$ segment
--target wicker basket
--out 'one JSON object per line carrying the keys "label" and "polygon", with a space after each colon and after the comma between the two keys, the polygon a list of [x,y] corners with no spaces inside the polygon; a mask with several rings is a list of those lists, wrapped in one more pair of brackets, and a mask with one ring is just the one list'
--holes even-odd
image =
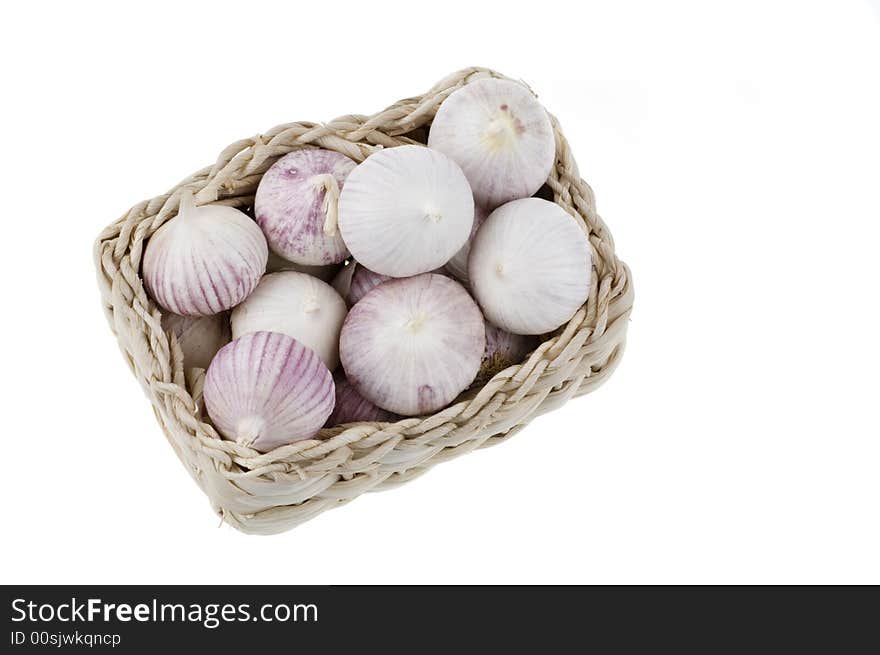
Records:
{"label": "wicker basket", "polygon": [[478,448],[503,442],[534,418],[600,386],[611,374],[621,358],[634,295],[628,269],[615,255],[612,236],[596,212],[592,189],[580,178],[574,158],[555,118],[551,117],[556,137],[557,160],[547,184],[556,202],[578,220],[593,250],[593,283],[588,302],[524,362],[502,371],[481,387],[464,393],[453,405],[436,414],[421,418],[408,418],[392,424],[365,423],[322,430],[316,438],[262,453],[220,438],[201,411],[202,369],[184,370],[181,350],[175,339],[161,329],[159,307],[147,296],[139,272],[145,240],[177,212],[181,187],[193,189],[197,204],[217,203],[248,209],[261,176],[278,157],[298,148],[315,146],[338,151],[359,162],[380,148],[421,142],[440,103],[458,88],[482,77],[503,77],[487,69],[470,68],[447,77],[422,96],[402,100],[372,116],[348,115],[325,124],[298,122],[281,125],[261,135],[237,141],[222,151],[215,164],[192,175],[164,195],[139,203],[101,233],[94,248],[99,284],[106,316],[129,365],[151,401],[160,424],[178,456],[224,520],[243,532],[269,534],[283,531],[369,491],[391,488],[413,479],[436,464]]}

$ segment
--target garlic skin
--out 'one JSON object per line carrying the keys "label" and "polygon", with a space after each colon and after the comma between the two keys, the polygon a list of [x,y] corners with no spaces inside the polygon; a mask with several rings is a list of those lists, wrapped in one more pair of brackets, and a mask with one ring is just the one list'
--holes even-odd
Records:
{"label": "garlic skin", "polygon": [[539,340],[536,336],[512,334],[487,322],[485,327],[486,333],[486,345],[482,359],[479,373],[475,384],[483,384],[501,371],[524,360],[527,354],[534,350],[539,345]]}
{"label": "garlic skin", "polygon": [[340,334],[340,357],[348,380],[365,398],[381,408],[405,416],[423,415],[443,408],[471,384],[477,374],[485,347],[484,321],[480,310],[462,286],[449,278],[435,274],[424,274],[409,278],[385,282],[372,290],[351,309]]}
{"label": "garlic skin", "polygon": [[470,237],[462,247],[449,261],[445,266],[445,270],[465,285],[469,285],[469,279],[467,271],[468,258],[473,240],[479,228],[487,217],[489,212],[479,205],[476,205],[474,222]]}
{"label": "garlic skin", "polygon": [[292,271],[285,271],[266,275],[247,299],[233,310],[231,320],[233,338],[238,338],[248,333],[263,331],[277,332],[288,335],[315,352],[331,372],[339,365],[339,336],[347,311],[346,303],[330,285],[309,275]]}
{"label": "garlic skin", "polygon": [[[345,300],[350,308],[375,287],[387,281],[402,278],[395,278],[377,273],[353,261],[333,279],[333,287]],[[447,274],[445,268],[440,268],[429,272],[443,275]]]}
{"label": "garlic skin", "polygon": [[181,197],[178,215],[158,229],[147,242],[143,260],[143,278],[147,291],[161,307],[173,313],[186,316],[209,316],[230,309],[242,301],[254,288],[265,270],[268,256],[267,243],[260,228],[245,214],[231,207],[216,205],[195,206],[192,194],[186,191]]}
{"label": "garlic skin", "polygon": [[544,108],[524,85],[509,80],[481,79],[465,86],[451,94],[440,106],[432,123],[427,146],[445,153],[460,165],[472,187],[477,203],[493,209],[510,200],[528,197],[535,193],[548,178],[555,161],[555,139],[549,116]]}
{"label": "garlic skin", "polygon": [[[353,306],[374,288],[385,282],[399,278],[395,278],[377,273],[363,266],[355,264],[357,266],[352,276],[348,294],[346,298],[349,306]],[[429,271],[434,274],[447,275],[445,267]]]}
{"label": "garlic skin", "polygon": [[590,289],[591,271],[591,251],[585,234],[575,220],[556,204],[536,198],[525,198],[508,203],[493,211],[480,228],[472,244],[468,268],[472,291],[488,321],[501,328],[515,334],[537,335],[550,332],[567,322],[586,301]]}
{"label": "garlic skin", "polygon": [[354,305],[373,289],[383,283],[396,278],[377,273],[363,266],[355,264],[356,268],[353,274],[348,294],[346,299],[350,306]]}
{"label": "garlic skin", "polygon": [[347,302],[347,298],[351,285],[352,278],[355,271],[356,262],[351,261],[338,271],[331,281],[331,285],[336,292]]}
{"label": "garlic skin", "polygon": [[163,329],[174,334],[181,348],[184,358],[184,368],[189,369],[194,368],[207,369],[212,359],[220,349],[232,339],[227,315],[223,313],[211,316],[199,317],[191,317],[168,313],[163,313],[161,321]]}
{"label": "garlic skin", "polygon": [[326,423],[325,427],[332,427],[338,425],[357,422],[391,422],[398,418],[394,414],[378,407],[365,398],[343,377],[336,381],[336,401],[334,409]]}
{"label": "garlic skin", "polygon": [[301,149],[288,153],[273,164],[264,174],[256,191],[254,204],[256,220],[265,235],[271,249],[285,259],[300,265],[321,266],[342,262],[349,254],[336,225],[338,196],[348,174],[356,165],[354,161],[337,152],[321,149]]}
{"label": "garlic skin", "polygon": [[473,197],[464,174],[455,162],[441,153],[421,146],[407,145],[381,150],[372,155],[351,172],[341,192],[339,206],[339,226],[344,240],[356,260],[374,272],[392,277],[408,277],[440,268],[459,250],[470,234],[474,216]]}
{"label": "garlic skin", "polygon": [[331,281],[340,269],[340,265],[335,264],[323,266],[314,266],[298,264],[285,259],[270,250],[269,252],[266,273],[271,273],[285,271],[294,271],[308,274],[326,282]]}
{"label": "garlic skin", "polygon": [[229,343],[217,353],[207,371],[204,386],[204,401],[208,414],[219,433],[226,438],[262,452],[314,436],[330,416],[335,403],[335,385],[331,374],[314,352],[289,336],[272,332],[258,332],[248,334]]}

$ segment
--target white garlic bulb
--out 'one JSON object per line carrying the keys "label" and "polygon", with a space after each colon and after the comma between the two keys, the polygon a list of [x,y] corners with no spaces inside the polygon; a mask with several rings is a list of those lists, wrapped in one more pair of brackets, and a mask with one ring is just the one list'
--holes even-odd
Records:
{"label": "white garlic bulb", "polygon": [[245,335],[224,346],[216,355],[207,370],[204,387],[204,401],[208,414],[217,430],[224,437],[265,453],[276,447],[312,437],[322,427],[333,410],[335,399],[335,389],[332,375],[313,351],[287,335],[271,332],[257,332]]}
{"label": "white garlic bulb", "polygon": [[160,306],[172,313],[189,316],[206,316],[216,314],[231,308],[240,302],[253,290],[266,268],[268,253],[266,241],[260,229],[248,216],[234,208],[220,205],[207,205],[196,207],[191,192],[184,192],[181,197],[178,215],[158,229],[148,240],[143,260],[143,277],[147,291]]}
{"label": "white garlic bulb", "polygon": [[469,284],[469,280],[467,272],[467,267],[468,259],[472,242],[478,230],[488,215],[487,211],[479,205],[476,205],[474,222],[470,237],[462,247],[449,261],[445,267],[446,271],[464,284]]}
{"label": "white garlic bulb", "polygon": [[339,226],[344,240],[356,260],[374,272],[393,277],[407,277],[442,267],[466,241],[471,231],[474,215],[473,197],[466,179],[458,165],[442,153],[419,146],[407,145],[382,150],[372,155],[351,172],[341,192],[339,206]]}
{"label": "white garlic bulb", "polygon": [[330,285],[309,275],[292,271],[285,271],[266,275],[247,299],[233,310],[231,318],[232,332],[234,339],[251,332],[269,331],[287,334],[315,352],[331,371],[339,365],[338,339],[347,311],[346,303]]}
{"label": "white garlic bulb", "polygon": [[480,310],[462,286],[449,278],[435,274],[424,274],[409,278],[388,281],[374,288],[352,308],[343,326],[340,338],[340,355],[347,379],[366,398],[379,407],[403,415],[421,415],[445,407],[475,379],[485,347],[484,321]]}
{"label": "white garlic bulb", "polygon": [[254,206],[257,224],[261,227],[272,250],[293,263],[317,266],[342,262],[349,254],[336,225],[339,193],[348,174],[356,165],[354,161],[337,152],[321,149],[303,149],[291,152],[277,160],[264,174],[256,191]]}
{"label": "white garlic bulb", "polygon": [[297,264],[283,258],[270,250],[269,252],[266,273],[271,273],[285,271],[295,271],[307,274],[327,282],[333,279],[340,269],[340,265],[336,264],[321,266],[316,266]]}
{"label": "white garlic bulb", "polygon": [[591,275],[591,252],[584,232],[572,217],[556,204],[536,198],[525,198],[508,203],[493,211],[480,228],[472,244],[468,268],[472,291],[487,319],[498,327],[516,334],[542,334],[554,330],[569,320],[586,300],[589,292]]}
{"label": "white garlic bulb", "polygon": [[441,105],[431,125],[428,142],[429,147],[445,153],[460,165],[471,186],[478,204],[493,208],[511,200],[528,197],[535,193],[547,179],[555,161],[555,139],[549,116],[543,107],[524,85],[508,80],[482,79],[471,83],[452,93]]}
{"label": "white garlic bulb", "polygon": [[512,365],[522,362],[527,354],[536,348],[539,342],[536,336],[512,334],[487,322],[485,327],[486,333],[486,345],[481,363],[480,371],[476,379],[477,384],[483,384],[496,374]]}
{"label": "white garlic bulb", "polygon": [[394,414],[378,407],[365,398],[343,377],[336,381],[336,401],[334,409],[326,423],[326,427],[357,422],[392,422],[397,418]]}
{"label": "white garlic bulb", "polygon": [[188,369],[193,368],[207,369],[212,359],[221,347],[228,343],[231,338],[228,316],[224,313],[201,317],[187,317],[167,312],[162,314],[161,324],[164,330],[174,334],[181,348],[184,358],[184,367]]}

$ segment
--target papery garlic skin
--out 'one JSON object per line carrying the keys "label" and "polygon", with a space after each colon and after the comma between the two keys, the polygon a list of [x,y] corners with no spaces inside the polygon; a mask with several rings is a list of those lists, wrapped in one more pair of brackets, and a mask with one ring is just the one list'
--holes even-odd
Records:
{"label": "papery garlic skin", "polygon": [[467,264],[472,242],[479,228],[487,217],[489,212],[479,205],[476,205],[474,222],[470,237],[462,247],[449,261],[445,266],[445,270],[465,285],[469,285],[469,280],[467,270]]}
{"label": "papery garlic skin", "polygon": [[273,251],[293,263],[314,266],[341,263],[348,255],[348,250],[336,226],[338,195],[349,173],[356,165],[354,161],[337,152],[321,149],[304,149],[291,152],[277,160],[264,174],[256,191],[254,204],[256,219]]}
{"label": "papery garlic skin", "polygon": [[292,337],[315,352],[332,372],[339,364],[338,339],[347,311],[346,303],[330,285],[309,275],[292,271],[285,271],[266,275],[246,300],[234,309],[231,316],[232,337],[237,338],[248,333],[262,331],[279,332]]}
{"label": "papery garlic skin", "polygon": [[354,261],[350,261],[349,263],[339,270],[330,283],[334,290],[347,302],[347,298],[351,285],[352,278],[356,268],[356,264]]}
{"label": "papery garlic skin", "polygon": [[486,345],[482,359],[479,373],[476,380],[476,384],[483,384],[501,371],[515,364],[522,362],[528,353],[534,350],[539,343],[538,337],[528,335],[521,335],[510,333],[487,322],[485,327],[486,333]]}
{"label": "papery garlic skin", "polygon": [[433,412],[446,406],[475,379],[485,347],[484,321],[480,310],[462,286],[449,278],[435,274],[424,274],[405,279],[387,281],[373,289],[351,309],[340,334],[340,356],[346,376],[359,393],[377,406],[400,415],[411,416]]}
{"label": "papery garlic skin", "polygon": [[204,389],[204,401],[208,414],[219,433],[224,437],[262,452],[314,436],[330,416],[335,402],[335,385],[331,374],[314,352],[289,336],[271,332],[255,332],[236,339],[221,349],[214,358],[206,373]]}
{"label": "papery garlic skin", "polygon": [[184,358],[184,365],[185,369],[196,368],[207,369],[211,361],[218,351],[231,340],[231,333],[227,314],[223,313],[204,317],[188,317],[167,312],[162,314],[161,324],[164,330],[174,334],[181,348]]}
{"label": "papery garlic skin", "polygon": [[220,205],[207,205],[195,207],[191,193],[184,193],[181,198],[178,215],[158,229],[147,242],[143,260],[143,278],[147,291],[160,306],[173,313],[186,316],[209,316],[230,309],[242,301],[254,288],[265,270],[268,256],[267,243],[260,228],[245,214],[234,208]]}
{"label": "papery garlic skin", "polygon": [[373,289],[383,283],[396,278],[389,276],[377,273],[363,266],[355,264],[356,268],[352,277],[348,294],[346,299],[350,306],[354,305]]}
{"label": "papery garlic skin", "polygon": [[332,427],[338,425],[357,422],[391,422],[397,419],[396,415],[378,407],[365,398],[344,378],[336,380],[336,401],[334,409],[327,421],[325,427]]}
{"label": "papery garlic skin", "polygon": [[535,193],[547,179],[555,161],[555,139],[549,116],[543,107],[524,85],[508,80],[482,79],[468,84],[451,94],[440,106],[432,123],[428,141],[429,147],[445,153],[460,165],[471,186],[478,204],[492,208],[511,200],[528,197]]}
{"label": "papery garlic skin", "polygon": [[284,271],[295,271],[307,274],[329,283],[341,269],[340,264],[334,264],[322,266],[314,266],[295,263],[285,259],[270,250],[269,252],[266,273],[272,273]]}
{"label": "papery garlic skin", "polygon": [[591,252],[586,235],[574,219],[556,204],[536,198],[528,198],[510,202],[493,211],[480,228],[472,244],[468,268],[472,291],[488,321],[512,333],[537,335],[552,331],[568,321],[587,300],[591,277]]}
{"label": "papery garlic skin", "polygon": [[[381,284],[394,279],[401,279],[377,273],[358,264],[355,264],[356,267],[352,276],[348,293],[346,297],[349,306],[353,306],[358,302],[368,293]],[[442,275],[447,275],[445,267],[430,271],[428,272]]]}
{"label": "papery garlic skin", "polygon": [[408,277],[436,269],[444,265],[466,241],[471,231],[474,215],[473,197],[466,179],[458,165],[443,154],[420,146],[406,145],[378,151],[351,172],[341,192],[339,206],[339,226],[344,240],[356,260],[374,272],[393,277]]}
{"label": "papery garlic skin", "polygon": [[[387,281],[401,279],[377,273],[353,261],[345,269],[339,272],[333,281],[332,286],[345,300],[350,308],[354,305],[375,287]],[[447,274],[444,267],[429,272],[443,275]]]}

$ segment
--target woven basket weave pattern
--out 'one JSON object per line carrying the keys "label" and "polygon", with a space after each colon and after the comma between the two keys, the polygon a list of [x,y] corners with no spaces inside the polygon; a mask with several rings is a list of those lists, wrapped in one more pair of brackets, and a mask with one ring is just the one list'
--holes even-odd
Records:
{"label": "woven basket weave pattern", "polygon": [[146,293],[139,272],[145,241],[178,211],[181,188],[192,189],[197,204],[219,203],[244,209],[252,205],[254,192],[264,171],[282,155],[305,146],[335,150],[359,162],[379,149],[417,142],[412,137],[428,126],[442,101],[458,88],[482,77],[504,77],[486,69],[470,68],[448,76],[424,95],[403,100],[372,116],[348,115],[325,124],[302,122],[281,125],[261,135],[237,141],[222,151],[215,164],[194,174],[165,194],[137,204],[100,234],[94,251],[104,310],[125,357],[153,405],[157,417],[175,451],[224,520],[244,532],[269,534],[284,531],[367,491],[385,489],[407,482],[440,462],[507,439],[534,418],[598,387],[611,375],[622,355],[633,295],[628,268],[616,258],[612,237],[596,211],[593,193],[579,175],[576,163],[557,121],[551,116],[556,139],[556,164],[547,183],[557,203],[578,221],[588,238],[593,254],[592,286],[588,302],[524,362],[500,372],[479,389],[469,391],[449,407],[429,417],[408,418],[393,424],[366,423],[322,430],[316,438],[262,453],[221,438],[201,414],[202,369],[184,370],[181,348],[161,327],[161,311]]}

